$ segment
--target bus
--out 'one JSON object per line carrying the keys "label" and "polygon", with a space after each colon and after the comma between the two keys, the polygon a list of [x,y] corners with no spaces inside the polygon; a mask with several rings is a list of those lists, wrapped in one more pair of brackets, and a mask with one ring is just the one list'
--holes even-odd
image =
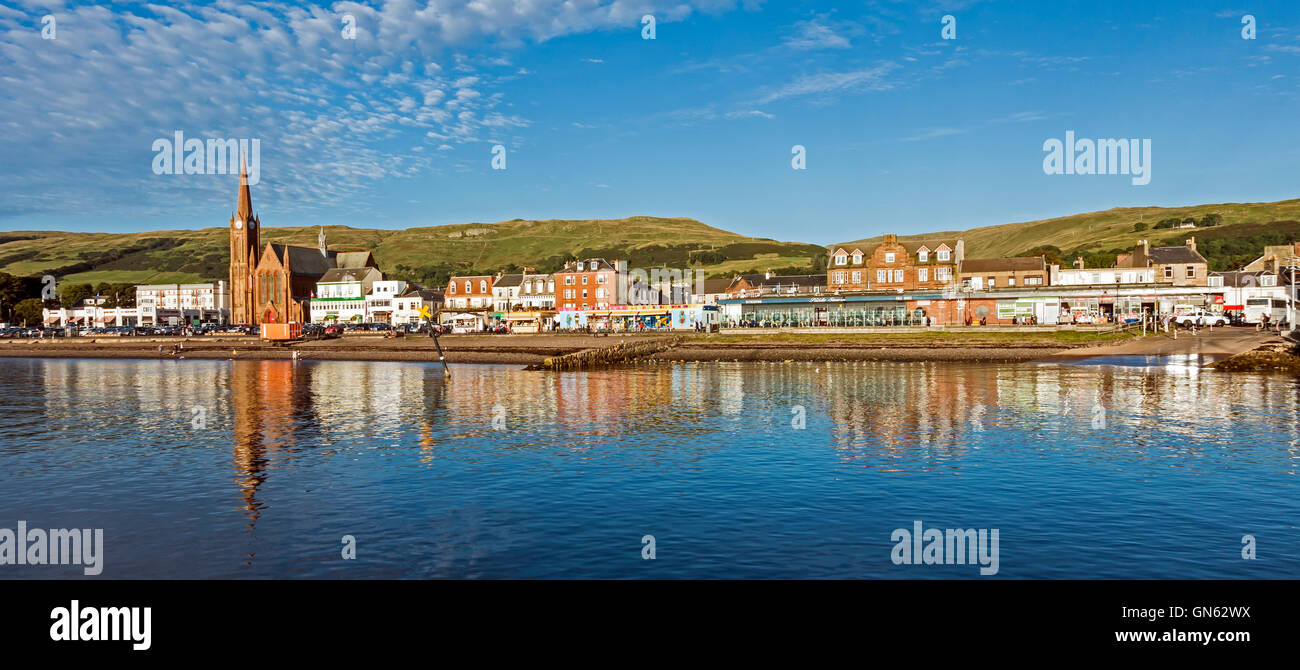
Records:
{"label": "bus", "polygon": [[1287,316],[1287,300],[1278,298],[1250,298],[1246,300],[1244,315],[1244,322],[1251,324],[1260,324],[1265,313],[1269,315],[1269,321],[1270,325],[1285,321]]}

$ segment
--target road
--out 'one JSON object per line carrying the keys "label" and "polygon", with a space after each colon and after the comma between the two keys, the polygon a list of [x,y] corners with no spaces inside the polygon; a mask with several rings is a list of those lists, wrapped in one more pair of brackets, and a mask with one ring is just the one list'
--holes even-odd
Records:
{"label": "road", "polygon": [[1099,356],[1122,356],[1127,355],[1142,356],[1195,355],[1208,362],[1218,360],[1251,350],[1264,344],[1282,341],[1275,331],[1258,332],[1252,327],[1219,327],[1212,330],[1202,328],[1195,336],[1189,330],[1179,330],[1176,339],[1174,333],[1161,334],[1114,345],[1106,345],[1074,349],[1052,355],[1047,360],[1074,360]]}

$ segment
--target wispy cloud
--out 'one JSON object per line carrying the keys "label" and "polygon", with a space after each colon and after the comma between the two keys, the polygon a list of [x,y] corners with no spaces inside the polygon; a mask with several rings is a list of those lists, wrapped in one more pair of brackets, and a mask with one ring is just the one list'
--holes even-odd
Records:
{"label": "wispy cloud", "polygon": [[793,34],[782,42],[786,47],[799,50],[838,49],[847,49],[853,46],[850,37],[862,34],[865,30],[858,24],[846,21],[832,21],[823,16],[795,23]]}
{"label": "wispy cloud", "polygon": [[763,95],[757,100],[760,105],[790,98],[811,96],[821,98],[828,98],[843,94],[870,91],[888,90],[897,84],[886,77],[899,66],[895,63],[887,61],[873,67],[848,71],[820,73],[802,76]]}
{"label": "wispy cloud", "polygon": [[[510,129],[527,128],[533,121],[512,106],[502,83],[528,75],[501,49],[572,34],[636,25],[641,15],[653,10],[661,22],[679,20],[697,10],[684,2],[658,12],[650,0],[605,3],[540,0],[522,4],[499,2],[449,3],[436,9],[401,0],[371,6],[347,1],[329,7],[300,6],[279,0],[244,4],[223,0],[210,4],[61,5],[0,10],[0,127],[9,139],[6,149],[23,160],[0,162],[0,175],[16,193],[0,205],[0,217],[23,212],[90,213],[111,206],[120,213],[163,214],[193,207],[195,202],[226,203],[233,187],[230,177],[193,175],[183,179],[159,177],[151,173],[152,141],[182,130],[190,138],[259,138],[263,176],[281,209],[333,211],[341,204],[365,210],[370,185],[379,180],[405,178],[442,169],[439,154]],[[51,10],[57,21],[57,39],[41,39],[41,17]],[[734,3],[707,2],[703,9],[726,12]],[[345,14],[356,26],[355,40],[344,37]]]}
{"label": "wispy cloud", "polygon": [[900,138],[899,141],[904,142],[912,142],[967,133],[971,129],[967,128],[936,128],[925,131],[916,135]]}

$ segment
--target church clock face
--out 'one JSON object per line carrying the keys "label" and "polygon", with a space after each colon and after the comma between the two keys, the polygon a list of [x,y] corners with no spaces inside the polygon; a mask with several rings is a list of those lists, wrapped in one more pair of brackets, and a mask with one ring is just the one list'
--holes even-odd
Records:
{"label": "church clock face", "polygon": [[242,228],[243,226],[243,221],[237,218],[234,224],[237,230]]}

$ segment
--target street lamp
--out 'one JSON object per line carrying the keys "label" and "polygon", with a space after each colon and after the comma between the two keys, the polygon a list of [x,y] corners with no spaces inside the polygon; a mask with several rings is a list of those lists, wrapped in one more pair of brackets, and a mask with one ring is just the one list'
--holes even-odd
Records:
{"label": "street lamp", "polygon": [[1287,324],[1290,329],[1295,330],[1295,323],[1293,319],[1294,314],[1293,309],[1296,298],[1296,274],[1298,269],[1300,269],[1300,257],[1294,256],[1288,257],[1291,290],[1287,298]]}

